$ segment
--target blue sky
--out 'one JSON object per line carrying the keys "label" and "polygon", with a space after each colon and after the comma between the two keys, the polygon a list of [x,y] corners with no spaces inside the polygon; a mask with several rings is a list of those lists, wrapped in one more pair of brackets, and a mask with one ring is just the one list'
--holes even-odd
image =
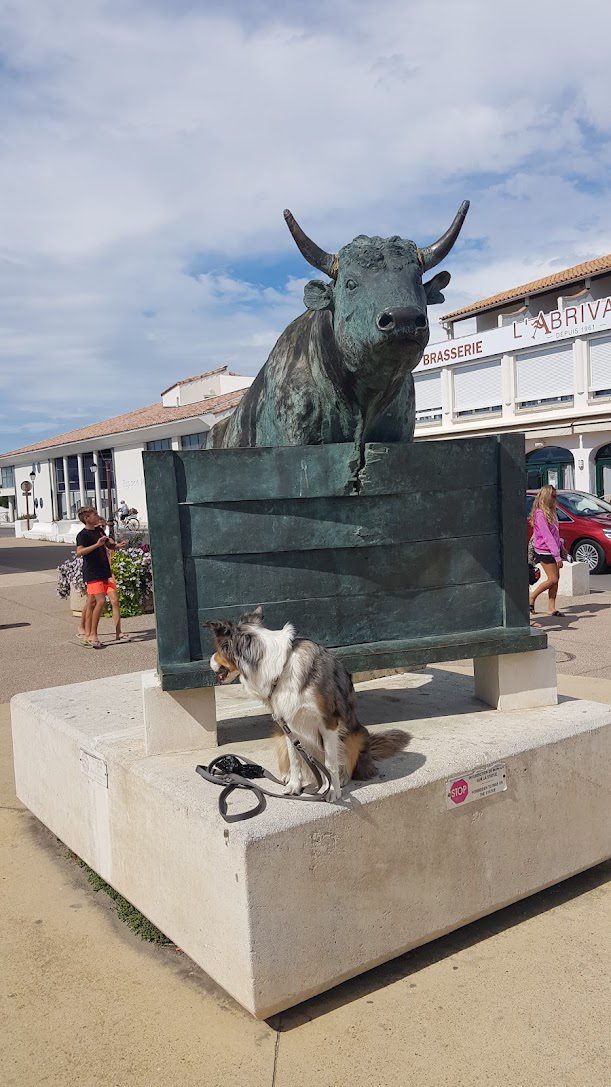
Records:
{"label": "blue sky", "polygon": [[472,203],[460,243],[445,264],[453,275],[445,306],[431,311],[433,325],[441,311],[611,250],[609,109],[611,8],[600,0],[592,0],[583,19],[573,6],[518,0],[505,12],[487,1],[339,0],[335,3],[170,2],[95,0],[6,0],[0,10],[0,104],[3,132],[3,166],[0,188],[0,452],[158,400],[159,392],[177,379],[223,363],[250,375],[262,365],[282,328],[301,311],[303,286],[311,275],[288,234],[281,212],[286,205],[325,249],[336,249],[359,233],[401,234],[425,245],[445,229],[463,197]]}

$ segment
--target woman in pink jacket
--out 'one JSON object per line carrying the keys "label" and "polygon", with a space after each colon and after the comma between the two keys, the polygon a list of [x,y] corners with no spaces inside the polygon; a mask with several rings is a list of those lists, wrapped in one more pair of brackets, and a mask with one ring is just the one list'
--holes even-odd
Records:
{"label": "woman in pink jacket", "polygon": [[559,616],[563,614],[555,608],[559,577],[559,571],[563,564],[562,560],[563,548],[560,536],[556,511],[556,489],[550,485],[545,485],[538,491],[533,504],[529,519],[533,527],[533,543],[536,562],[542,565],[547,579],[535,587],[530,591],[530,611],[535,612],[534,603],[537,597],[547,590],[549,595],[548,602],[548,611],[551,615]]}

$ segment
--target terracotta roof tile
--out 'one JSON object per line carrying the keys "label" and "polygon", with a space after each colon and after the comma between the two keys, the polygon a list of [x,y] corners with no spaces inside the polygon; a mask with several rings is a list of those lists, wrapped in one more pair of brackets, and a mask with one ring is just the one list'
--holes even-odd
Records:
{"label": "terracotta roof tile", "polygon": [[459,317],[466,317],[484,310],[497,307],[518,298],[542,292],[550,288],[568,284],[588,276],[601,274],[611,270],[611,253],[531,282],[513,288],[509,290],[486,298],[451,312],[442,317],[441,321],[453,320]]}
{"label": "terracotta roof tile", "polygon": [[98,423],[76,429],[46,440],[22,447],[2,455],[2,457],[43,450],[61,445],[110,437],[114,434],[200,416],[204,414],[220,414],[236,406],[240,401],[246,389],[241,389],[184,406],[166,407],[159,403],[140,408]]}

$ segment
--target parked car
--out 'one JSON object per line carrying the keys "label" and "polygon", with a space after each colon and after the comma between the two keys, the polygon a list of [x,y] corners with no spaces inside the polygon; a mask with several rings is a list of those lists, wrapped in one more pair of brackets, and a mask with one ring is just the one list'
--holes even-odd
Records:
{"label": "parked car", "polygon": [[[567,551],[575,561],[585,561],[588,565],[591,573],[603,573],[607,565],[611,565],[611,504],[588,493],[574,490],[558,490],[557,495],[557,511],[561,538]],[[527,516],[530,514],[536,491],[527,491],[526,500]],[[532,528],[529,523],[528,530],[529,539],[532,532]]]}

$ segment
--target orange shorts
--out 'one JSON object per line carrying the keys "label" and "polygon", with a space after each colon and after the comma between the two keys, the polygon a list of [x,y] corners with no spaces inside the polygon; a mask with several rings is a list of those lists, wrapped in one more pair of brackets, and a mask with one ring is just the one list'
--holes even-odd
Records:
{"label": "orange shorts", "polygon": [[107,580],[93,581],[87,583],[87,594],[93,596],[102,594],[107,595],[109,591],[117,591],[117,586],[113,577]]}

